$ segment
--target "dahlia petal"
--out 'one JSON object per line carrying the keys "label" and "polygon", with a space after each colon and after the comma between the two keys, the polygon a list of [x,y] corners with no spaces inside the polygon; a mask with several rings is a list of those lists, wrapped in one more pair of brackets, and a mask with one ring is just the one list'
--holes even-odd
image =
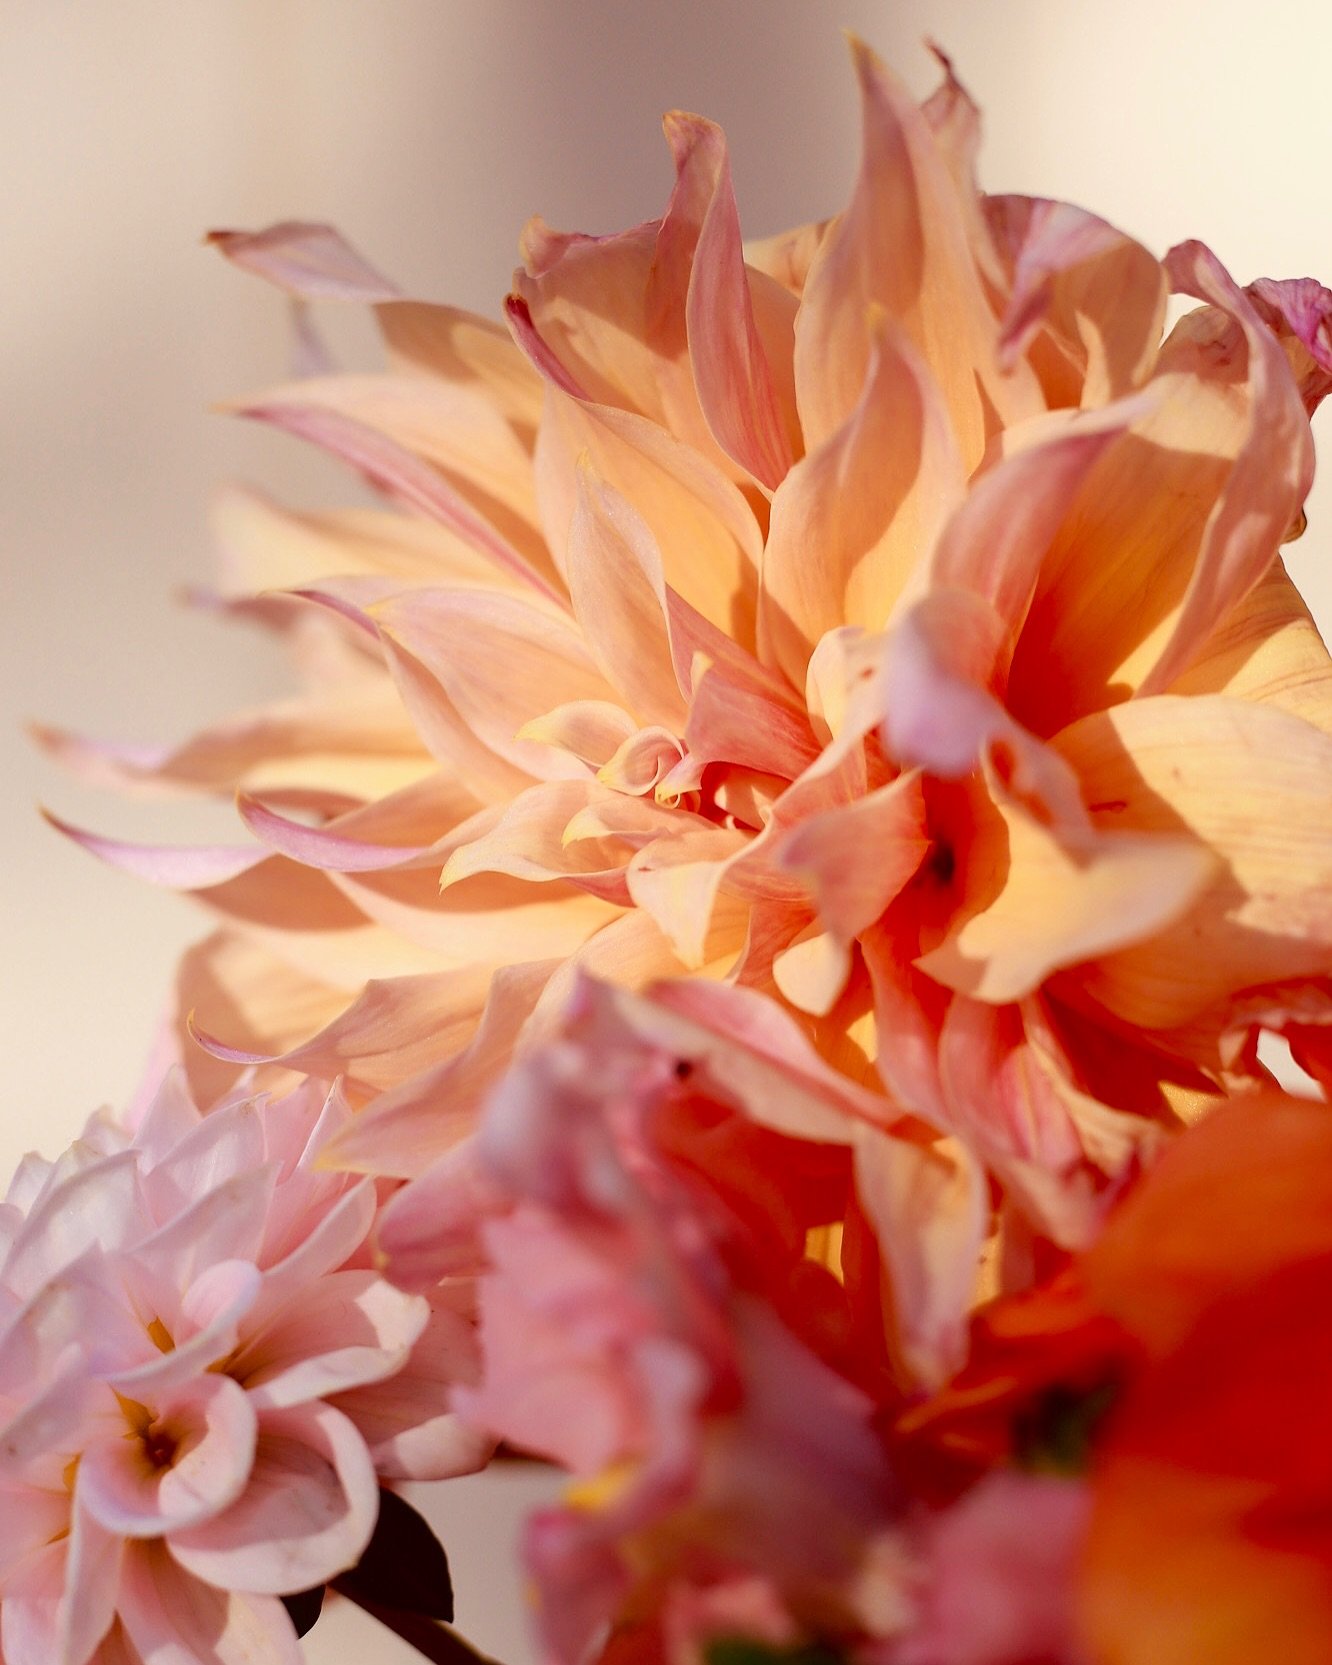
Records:
{"label": "dahlia petal", "polygon": [[764,659],[779,665],[796,687],[803,687],[810,654],[825,631],[847,625],[880,630],[963,492],[964,476],[940,393],[919,353],[898,327],[880,313],[869,337],[863,382],[844,420],[792,470],[775,495],[764,561],[759,636]]}
{"label": "dahlia petal", "polygon": [[276,1164],[269,1162],[221,1179],[152,1234],[142,1237],[136,1248],[146,1267],[181,1290],[209,1268],[231,1262],[252,1262],[257,1258],[276,1181]]}
{"label": "dahlia petal", "polygon": [[774,955],[772,962],[773,979],[780,993],[795,1008],[814,1016],[828,1016],[846,986],[852,967],[850,946],[845,938],[810,924]]}
{"label": "dahlia petal", "polygon": [[494,1439],[462,1419],[441,1400],[440,1383],[474,1383],[479,1369],[479,1350],[475,1326],[470,1316],[445,1303],[451,1298],[443,1291],[431,1295],[429,1318],[405,1365],[390,1377],[334,1395],[329,1402],[351,1418],[369,1447],[378,1475],[388,1479],[437,1480],[473,1472],[484,1466],[493,1452]]}
{"label": "dahlia petal", "polygon": [[142,1211],[137,1153],[128,1150],[104,1157],[71,1176],[40,1199],[16,1235],[5,1264],[5,1281],[9,1289],[22,1297],[35,1292],[95,1245],[111,1251],[128,1245],[140,1234]]}
{"label": "dahlia petal", "polygon": [[[1076,386],[1067,390],[1053,385],[1048,375],[1043,380],[1050,405],[1077,403],[1092,409],[1139,387],[1152,368],[1161,337],[1166,301],[1166,277],[1160,263],[1139,244],[1092,214],[1067,203],[1012,196],[987,197],[983,206],[990,229],[1012,264],[1012,288],[1004,313],[999,340],[1001,363],[1009,364],[1028,351],[1036,334],[1048,328],[1056,338],[1079,347]],[[1075,398],[1051,396],[1072,391]]]}
{"label": "dahlia petal", "polygon": [[1172,249],[1165,262],[1174,287],[1229,313],[1242,329],[1248,352],[1248,376],[1251,398],[1250,426],[1220,498],[1210,516],[1194,571],[1166,645],[1137,690],[1141,695],[1161,691],[1186,666],[1217,623],[1263,577],[1283,536],[1300,510],[1312,481],[1314,458],[1308,422],[1283,351],[1247,298],[1212,253],[1196,242]]}
{"label": "dahlia petal", "polygon": [[579,389],[578,396],[625,409],[643,411],[660,421],[663,382],[673,369],[644,323],[645,297],[661,222],[651,222],[612,236],[599,237],[553,232],[536,216],[524,228],[520,242],[527,270],[514,273],[513,294],[526,308],[519,346],[540,348],[532,362],[559,387]]}
{"label": "dahlia petal", "polygon": [[260,402],[237,407],[236,414],[261,421],[316,444],[360,472],[406,506],[426,514],[474,548],[488,555],[499,569],[551,603],[560,605],[560,591],[441,474],[395,439],[333,406],[309,402],[309,391],[322,385],[317,381],[298,384],[292,391],[276,390]]}
{"label": "dahlia petal", "polygon": [[620,705],[605,701],[570,701],[526,723],[516,734],[516,738],[566,750],[594,769],[598,769],[615,755],[622,744],[632,738],[638,730],[634,720]]}
{"label": "dahlia petal", "polygon": [[[926,826],[920,776],[906,774],[894,782],[847,803],[818,812],[799,822],[780,844],[779,863],[809,884],[818,918],[833,933],[847,943],[875,921],[916,872],[932,843]],[[868,860],[860,852],[874,852]]]}
{"label": "dahlia petal", "polygon": [[421,949],[417,963],[463,967],[473,963],[497,967],[523,959],[567,955],[617,914],[619,908],[563,880],[534,885],[501,873],[478,873],[440,890],[437,877],[424,869],[393,874],[338,877],[337,884],[364,915],[386,928],[387,933]]}
{"label": "dahlia petal", "polygon": [[383,845],[355,839],[325,827],[313,827],[281,815],[258,799],[242,791],[237,797],[238,814],[249,830],[269,848],[307,866],[345,872],[373,871],[418,864],[431,855],[428,847]]}
{"label": "dahlia petal", "polygon": [[303,1665],[303,1655],[290,1619],[280,1601],[270,1596],[235,1593],[199,1579],[178,1565],[165,1544],[150,1541],[134,1545],[125,1555],[118,1610],[124,1633],[144,1665],[195,1665],[204,1660],[217,1665],[253,1665],[258,1659],[273,1665]]}
{"label": "dahlia petal", "polygon": [[1276,559],[1262,581],[1226,617],[1180,677],[1171,684],[1169,692],[1189,696],[1214,693],[1276,707],[1332,733],[1329,698],[1332,687],[1332,661],[1309,611],[1289,577],[1280,558]]}
{"label": "dahlia petal", "polygon": [[248,846],[153,846],[101,836],[78,828],[47,811],[41,812],[48,824],[85,850],[114,867],[154,885],[194,891],[224,882],[252,870],[266,856],[262,847]]}
{"label": "dahlia petal", "polygon": [[188,1572],[220,1589],[262,1594],[287,1594],[326,1582],[355,1563],[371,1537],[378,1509],[378,1488],[364,1442],[348,1418],[327,1406],[305,1406],[264,1412],[260,1415],[258,1444],[249,1483],[237,1503],[202,1525],[169,1534],[170,1555]]}
{"label": "dahlia petal", "polygon": [[989,601],[1006,629],[1006,651],[1000,656],[1004,669],[1020,632],[1040,571],[1040,564],[1089,473],[1109,444],[1153,407],[1151,394],[1130,397],[1053,425],[1037,421],[1004,436],[1011,447],[1003,459],[977,477],[943,529],[930,562],[931,585],[970,591]]}
{"label": "dahlia petal", "polygon": [[266,1308],[255,1315],[256,1323],[228,1367],[259,1412],[303,1404],[391,1375],[404,1364],[429,1315],[425,1300],[390,1287],[374,1271],[346,1270],[322,1275],[315,1284],[292,1289],[286,1302],[275,1311]]}
{"label": "dahlia petal", "polygon": [[567,542],[567,574],[574,613],[608,681],[640,720],[680,730],[687,712],[676,680],[663,608],[664,588],[660,555],[645,524],[630,502],[594,476],[589,463],[579,468],[577,500]]}
{"label": "dahlia petal", "polygon": [[1271,328],[1284,348],[1297,381],[1306,413],[1311,417],[1332,387],[1332,292],[1312,278],[1289,280],[1259,279],[1244,290],[1261,319]]}
{"label": "dahlia petal", "polygon": [[332,575],[384,579],[400,584],[429,582],[489,588],[507,581],[489,558],[435,522],[380,509],[351,508],[334,511],[296,511],[279,504],[257,489],[231,485],[215,494],[209,521],[222,557],[221,589],[226,596],[241,597],[272,590],[298,592],[318,586]]}
{"label": "dahlia petal", "polygon": [[370,979],[352,1004],[306,1042],[287,1051],[263,1055],[280,1060],[286,1067],[331,1079],[346,1074],[377,1088],[391,1086],[466,1044],[480,1019],[492,975],[489,966],[466,966],[456,970],[386,980]]}
{"label": "dahlia petal", "polygon": [[633,856],[625,872],[630,898],[657,922],[685,966],[696,970],[705,963],[715,904],[731,858],[745,852],[748,842],[742,833],[710,827],[648,845]]}
{"label": "dahlia petal", "polygon": [[677,111],[666,117],[666,134],[674,152],[682,189],[695,190],[704,206],[688,288],[686,319],[690,360],[701,409],[719,445],[742,468],[770,490],[778,484],[790,465],[792,454],[751,302],[724,136],[714,123]]}
{"label": "dahlia petal", "polygon": [[1176,922],[1153,940],[1117,953],[1083,974],[1097,998],[1130,1020],[1154,1028],[1184,1023],[1239,988],[1328,972],[1332,924],[1327,905],[1328,778],[1332,739],[1283,711],[1215,696],[1188,698],[1165,696],[1120,707],[1077,724],[1060,738],[1058,749],[1076,768],[1098,824],[1150,832],[1184,827],[1225,864],[1211,887]]}
{"label": "dahlia petal", "polygon": [[1018,418],[1041,406],[1034,384],[1022,373],[1007,377],[999,374],[995,346],[998,328],[983,291],[970,248],[966,211],[927,120],[905,89],[866,46],[853,39],[852,52],[862,100],[862,161],[850,206],[830,228],[809,271],[796,334],[796,377],[802,426],[811,449],[829,438],[846,420],[859,399],[871,353],[871,310],[880,307],[914,340],[940,386],[967,473],[975,466],[987,444],[991,411],[1000,421]]}
{"label": "dahlia petal", "polygon": [[479,1234],[484,1221],[513,1202],[510,1193],[498,1185],[479,1161],[475,1138],[465,1138],[430,1163],[388,1201],[381,1215],[377,1233],[377,1249],[386,1276],[399,1288],[428,1295],[438,1287],[442,1278],[478,1276],[486,1265]]}
{"label": "dahlia petal", "polygon": [[178,964],[174,992],[175,1054],[199,1102],[214,1102],[236,1077],[235,1069],[213,1060],[202,1045],[190,1044],[189,1033],[225,1030],[234,1050],[247,1062],[277,1056],[318,1030],[346,1006],[346,995],[320,979],[304,973],[235,932],[219,930],[187,950]]}
{"label": "dahlia petal", "polygon": [[[262,1296],[255,1309],[257,1314],[267,1314],[292,1298],[303,1287],[309,1287],[349,1261],[364,1246],[374,1223],[377,1201],[372,1180],[352,1181],[314,1225],[264,1272]],[[346,1183],[346,1176],[331,1176],[322,1171],[308,1173],[313,1184],[322,1188]],[[286,1240],[304,1223],[297,1215],[292,1221]]]}
{"label": "dahlia petal", "polygon": [[115,1615],[123,1544],[121,1538],[107,1531],[77,1506],[72,1511],[69,1536],[48,1547],[38,1560],[28,1565],[18,1589],[7,1590],[0,1612],[0,1638],[8,1665],[85,1665],[110,1627]]}
{"label": "dahlia petal", "polygon": [[80,1462],[77,1485],[78,1507],[88,1512],[106,1532],[132,1538],[149,1538],[196,1524],[232,1504],[247,1485],[258,1431],[255,1410],[244,1390],[226,1375],[201,1375],[157,1402],[151,1430],[156,1438],[170,1440],[177,1450],[166,1466],[159,1468],[148,1456],[139,1437],[126,1438],[126,1431],[85,1447]]}
{"label": "dahlia petal", "polygon": [[1055,1476],[996,1471],[931,1520],[926,1529],[923,1575],[916,1622],[900,1646],[900,1665],[1001,1665],[1014,1660],[1075,1659],[1079,1652],[1076,1601],[1083,1545],[1093,1501],[1087,1482]]}
{"label": "dahlia petal", "polygon": [[205,239],[233,263],[303,300],[330,299],[366,303],[389,301],[398,298],[401,291],[366,262],[334,228],[325,224],[285,221],[253,233],[220,230],[210,232]]}
{"label": "dahlia petal", "polygon": [[750,504],[721,470],[668,431],[634,412],[586,404],[552,393],[535,462],[542,522],[557,562],[562,560],[577,498],[579,465],[585,454],[595,475],[634,506],[659,550],[666,584],[717,630],[744,649],[752,647],[758,569],[762,552],[762,536]]}
{"label": "dahlia petal", "polygon": [[241,1321],[253,1307],[262,1286],[259,1270],[250,1262],[229,1260],[208,1265],[174,1303],[159,1278],[162,1311],[156,1317],[175,1333],[176,1344],[164,1353],[154,1352],[146,1361],[107,1373],[108,1384],[129,1397],[146,1399],[179,1391],[228,1354],[236,1344]]}
{"label": "dahlia petal", "polygon": [[614,754],[597,771],[598,781],[622,795],[642,796],[654,794],[660,786],[668,794],[674,794],[684,758],[684,746],[669,730],[658,727],[638,730],[621,745]]}
{"label": "dahlia petal", "polygon": [[710,662],[700,653],[696,658],[692,674],[693,695],[684,737],[690,762],[696,769],[709,762],[724,762],[792,780],[817,758],[818,748],[806,718],[783,701],[774,701],[762,681],[739,673],[726,661]]}
{"label": "dahlia petal", "polygon": [[377,306],[377,317],[391,366],[406,373],[435,377],[451,383],[481,384],[487,397],[522,438],[534,435],[541,415],[542,386],[500,322],[452,306],[414,301],[393,301]]}
{"label": "dahlia petal", "polygon": [[875,1231],[891,1290],[895,1348],[910,1378],[926,1388],[937,1387],[959,1368],[966,1358],[968,1321],[975,1294],[980,1256],[989,1222],[989,1204],[982,1170],[962,1141],[947,1137],[926,1145],[860,1125],[855,1138],[856,1193]]}
{"label": "dahlia petal", "polygon": [[959,853],[958,895],[963,899],[940,944],[915,962],[931,977],[957,991],[993,1004],[1016,1000],[1034,991],[1053,971],[1099,958],[1125,945],[1152,937],[1186,914],[1218,875],[1215,857],[1205,845],[1191,838],[1121,832],[1086,832],[1049,825],[1001,788],[996,794],[996,814],[979,813],[979,825],[965,854]]}
{"label": "dahlia petal", "polygon": [[375,609],[376,621],[384,632],[415,657],[435,676],[460,714],[478,736],[501,757],[540,778],[566,778],[586,771],[566,753],[556,753],[513,738],[524,724],[558,704],[581,700],[615,701],[615,693],[595,666],[578,632],[567,618],[498,594],[452,591],[417,591],[408,598],[388,601]]}
{"label": "dahlia petal", "polygon": [[356,1117],[325,1151],[325,1161],[353,1171],[411,1177],[470,1132],[479,1101],[500,1073],[557,962],[545,961],[504,966],[493,975],[480,1022],[467,1046],[431,1069],[378,1098],[372,1111]]}
{"label": "dahlia petal", "polygon": [[243,1176],[262,1165],[266,1154],[261,1116],[253,1103],[243,1102],[220,1107],[195,1123],[145,1175],[144,1187],[153,1219],[164,1224],[200,1200],[220,1184]]}
{"label": "dahlia petal", "polygon": [[632,1033],[680,1059],[740,1106],[753,1120],[775,1131],[819,1143],[848,1144],[858,1123],[887,1127],[897,1118],[895,1108],[824,1062],[794,1018],[780,1004],[751,989],[680,979],[656,983],[640,995],[595,984],[593,998],[607,1001]]}
{"label": "dahlia petal", "polygon": [[623,871],[633,850],[613,840],[566,840],[566,829],[578,812],[597,803],[605,790],[588,781],[555,781],[536,786],[514,799],[489,831],[455,849],[444,864],[439,881],[442,889],[478,873],[501,873],[536,883],[565,880],[606,901],[627,906],[629,898]]}

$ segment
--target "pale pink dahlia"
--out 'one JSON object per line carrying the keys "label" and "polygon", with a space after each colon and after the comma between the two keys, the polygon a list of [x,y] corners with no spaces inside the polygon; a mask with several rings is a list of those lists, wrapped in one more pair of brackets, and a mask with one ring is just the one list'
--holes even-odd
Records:
{"label": "pale pink dahlia", "polygon": [[[1331,295],[1310,281],[1239,286],[1201,245],[1184,243],[1162,260],[1080,208],[977,190],[978,113],[951,74],[922,106],[857,45],[864,153],[849,204],[836,219],[743,245],[721,131],[679,111],[665,121],[677,178],[663,217],[606,238],[527,227],[504,329],[450,309],[406,301],[325,228],[291,224],[217,239],[226,254],[300,297],[372,303],[390,354],[386,372],[307,377],[248,401],[245,412],[337,454],[395,506],[306,515],[233,493],[219,517],[231,598],[291,639],[307,677],[302,696],[158,754],[53,741],[87,769],[150,788],[235,791],[253,842],[217,850],[147,852],[84,836],[101,854],[192,892],[219,927],[182,965],[175,1025],[188,1070],[207,1098],[247,1065],[342,1077],[361,1114],[335,1150],[349,1168],[407,1179],[446,1171],[496,1076],[551,1023],[579,970],[690,1010],[719,1044],[777,1063],[799,1042],[834,1077],[856,1175],[843,1217],[810,1248],[844,1273],[847,1242],[877,1241],[892,1294],[889,1343],[902,1380],[937,1380],[960,1360],[980,1262],[1009,1284],[1093,1236],[1108,1204],[1191,1114],[1260,1082],[1259,1029],[1289,1030],[1316,1064],[1332,1022],[1332,664],[1277,554],[1299,525],[1314,462],[1308,415],[1332,383]],[[1161,339],[1171,290],[1203,303]]]}
{"label": "pale pink dahlia", "polygon": [[392,1289],[371,1266],[366,1245],[378,1205],[374,1181],[320,1169],[317,1157],[349,1115],[339,1096],[308,1087],[280,1101],[232,1097],[203,1117],[173,1077],[130,1135],[100,1117],[56,1164],[27,1158],[0,1210],[0,1636],[7,1665],[130,1665],[169,1659],[300,1661],[300,1647],[278,1597],[320,1585],[355,1564],[376,1525],[379,1478],[429,1478],[475,1468],[491,1448],[446,1411],[446,1383],[474,1373],[475,1345],[467,1301],[439,1291],[429,1299]]}

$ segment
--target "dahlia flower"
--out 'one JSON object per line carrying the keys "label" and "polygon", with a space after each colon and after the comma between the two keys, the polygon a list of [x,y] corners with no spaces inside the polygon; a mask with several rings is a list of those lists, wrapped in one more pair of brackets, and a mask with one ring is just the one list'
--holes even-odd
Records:
{"label": "dahlia flower", "polygon": [[[244,1067],[342,1076],[359,1114],[332,1152],[348,1169],[415,1180],[429,1202],[391,1204],[382,1238],[393,1269],[395,1209],[443,1209],[483,1092],[550,1027],[579,972],[680,1007],[767,1080],[798,1041],[830,1075],[857,1191],[809,1250],[836,1268],[867,1229],[883,1254],[887,1338],[898,1379],[935,1384],[960,1363],[981,1260],[992,1290],[1091,1240],[1107,1207],[1187,1116],[1263,1079],[1255,1036],[1295,1025],[1317,1056],[1332,974],[1332,682],[1327,654],[1277,555],[1299,526],[1313,465],[1308,415],[1332,382],[1332,295],[1310,280],[1240,287],[1205,248],[1185,242],[1162,260],[1080,208],[977,191],[977,111],[952,75],[919,107],[871,52],[855,46],[864,146],[850,202],[835,219],[743,245],[721,130],[693,114],[665,119],[677,179],[663,217],[606,238],[527,226],[504,329],[450,308],[405,300],[328,228],[296,224],[215,236],[223,253],[297,297],[373,304],[390,354],[386,372],[308,376],[239,407],[340,457],[393,505],[310,515],[234,492],[219,511],[229,603],[285,634],[307,676],[303,694],[160,753],[48,738],[85,771],[148,788],[235,791],[252,844],[150,852],[79,833],[99,854],[192,892],[219,927],[181,966],[176,1026],[192,1081],[207,1099]],[[1169,291],[1203,303],[1160,339]]]}
{"label": "dahlia flower", "polygon": [[370,1265],[366,1242],[377,1208],[375,1181],[318,1169],[318,1155],[350,1114],[338,1096],[306,1088],[279,1101],[233,1096],[201,1115],[173,1076],[131,1134],[99,1116],[59,1162],[26,1159],[0,1208],[0,1491],[0,1639],[7,1665],[133,1665],[161,1659],[300,1661],[294,1628],[278,1598],[321,1585],[355,1565],[376,1527],[380,1479],[441,1477],[481,1466],[492,1446],[446,1410],[446,1383],[472,1375],[477,1353],[468,1302],[449,1290],[427,1298],[394,1290]]}
{"label": "dahlia flower", "polygon": [[[1323,1409],[1332,1379],[1325,1297],[1332,1268],[1332,1132],[1324,1106],[1268,1094],[1226,1107],[1178,1141],[1110,1219],[1098,1241],[1054,1280],[993,1304],[978,1316],[969,1364],[936,1398],[907,1410],[898,1420],[899,1463],[941,1487],[928,1604],[902,1665],[995,1664],[1036,1656],[1029,1630],[1027,1651],[1002,1649],[1009,1614],[1035,1612],[1043,1624],[1063,1613],[1063,1657],[1183,1665],[1202,1658],[1224,1665],[1265,1657],[1313,1665],[1332,1650],[1332,1547],[1325,1522],[1332,1480]],[[1049,1534],[1039,1555],[1018,1568],[1010,1534],[1022,1504],[1012,1491],[1040,1477],[1055,1487],[1037,1516]],[[930,1647],[931,1634],[965,1638],[955,1653]],[[1006,1512],[990,1504],[998,1487],[1017,1505]],[[966,1561],[951,1546],[960,1537],[971,1549]]]}

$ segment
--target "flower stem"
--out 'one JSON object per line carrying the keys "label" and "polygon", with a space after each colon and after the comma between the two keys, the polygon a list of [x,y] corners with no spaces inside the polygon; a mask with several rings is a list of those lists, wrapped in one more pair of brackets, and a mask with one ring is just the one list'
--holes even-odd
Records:
{"label": "flower stem", "polygon": [[352,1600],[381,1624],[401,1638],[433,1665],[499,1665],[476,1649],[450,1628],[434,1620],[404,1611],[386,1607],[343,1591],[345,1598]]}

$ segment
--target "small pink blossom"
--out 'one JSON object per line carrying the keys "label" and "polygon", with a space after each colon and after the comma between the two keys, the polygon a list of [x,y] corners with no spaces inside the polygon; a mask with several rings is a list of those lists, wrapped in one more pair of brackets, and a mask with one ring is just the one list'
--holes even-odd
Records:
{"label": "small pink blossom", "polygon": [[442,1410],[446,1381],[471,1375],[475,1348],[467,1304],[454,1292],[410,1296],[389,1286],[371,1266],[367,1240],[379,1207],[375,1180],[320,1168],[319,1153],[350,1115],[340,1097],[310,1083],[283,1100],[234,1097],[204,1117],[170,1078],[132,1135],[99,1117],[56,1163],[25,1159],[0,1210],[0,1628],[6,1665],[131,1665],[164,1658],[300,1661],[299,1645],[278,1597],[322,1584],[356,1563],[377,1521],[379,1478],[425,1478],[466,1471],[485,1461],[490,1445]]}
{"label": "small pink blossom", "polygon": [[[552,1660],[572,1662],[626,1613],[680,1633],[686,1612],[710,1610],[703,1594],[717,1584],[757,1580],[797,1634],[817,1624],[856,1634],[865,1630],[867,1579],[879,1540],[893,1537],[896,1503],[883,1451],[870,1423],[870,1401],[785,1320],[783,1294],[808,1266],[800,1249],[763,1244],[728,1204],[724,1161],[715,1180],[671,1154],[672,1124],[701,1115],[697,1088],[672,1054],[634,1035],[618,1016],[613,991],[588,983],[579,988],[566,1028],[515,1065],[490,1102],[473,1159],[489,1180],[492,1215],[480,1228],[491,1270],[481,1280],[480,1311],[484,1370],[479,1386],[454,1393],[459,1411],[502,1439],[555,1461],[574,1476],[566,1499],[529,1521],[524,1552],[538,1592],[542,1638]],[[744,1121],[717,1102],[706,1107],[713,1124]]]}

